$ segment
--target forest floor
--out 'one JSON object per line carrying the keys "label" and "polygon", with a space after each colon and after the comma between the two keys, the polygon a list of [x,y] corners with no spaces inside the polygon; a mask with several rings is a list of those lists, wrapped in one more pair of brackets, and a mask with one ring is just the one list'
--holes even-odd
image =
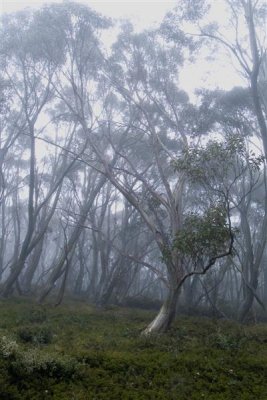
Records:
{"label": "forest floor", "polygon": [[76,301],[68,302],[59,307],[39,306],[30,301],[18,300],[0,301],[0,400],[7,400],[95,400],[173,400],[236,400],[267,400],[267,324],[243,326],[233,322],[205,318],[179,317],[168,334],[141,338],[140,333],[153,316],[153,312],[113,307],[105,310],[100,310]]}

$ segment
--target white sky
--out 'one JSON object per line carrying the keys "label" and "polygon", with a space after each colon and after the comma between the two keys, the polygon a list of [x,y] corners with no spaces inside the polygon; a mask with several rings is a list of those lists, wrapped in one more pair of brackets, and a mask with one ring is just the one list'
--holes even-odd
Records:
{"label": "white sky", "polygon": [[[100,0],[96,1],[92,0],[80,0],[79,2],[87,5],[99,12],[113,18],[131,18],[138,26],[138,28],[146,27],[156,22],[160,22],[166,12],[172,8],[176,4],[175,0],[162,1],[158,0],[145,0],[147,1],[138,0],[134,1],[124,0],[115,1],[111,0]],[[42,4],[56,2],[64,2],[61,0],[57,1],[45,0],[0,0],[1,8],[2,12],[11,12],[28,7],[40,7]]]}
{"label": "white sky", "polygon": [[[140,0],[133,1],[129,0],[120,0],[116,1],[112,0],[80,0],[79,2],[87,5],[104,15],[114,18],[125,18],[130,19],[138,31],[160,23],[166,13],[172,9],[180,0],[169,0],[165,1],[159,0],[148,0],[144,1]],[[196,64],[189,66],[180,73],[180,81],[181,85],[189,94],[193,93],[195,88],[205,87],[210,89],[218,87],[228,90],[234,86],[241,85],[245,82],[235,73],[229,62],[229,58],[221,57],[220,61],[216,60],[206,60],[203,55]],[[27,7],[32,7],[37,8],[46,3],[61,2],[64,0],[52,1],[54,0],[0,0],[0,12],[5,13],[17,11]],[[213,0],[213,15],[219,22],[224,16],[221,0]]]}

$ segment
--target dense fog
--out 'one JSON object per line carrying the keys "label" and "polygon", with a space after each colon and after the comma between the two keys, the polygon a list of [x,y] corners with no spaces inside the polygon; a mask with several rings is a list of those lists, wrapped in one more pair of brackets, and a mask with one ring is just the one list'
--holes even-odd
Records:
{"label": "dense fog", "polygon": [[[173,321],[176,312],[208,315],[245,321],[249,319],[264,319],[267,302],[267,179],[266,175],[267,125],[266,5],[264,1],[225,1],[228,20],[209,21],[209,2],[199,1],[180,1],[178,6],[166,15],[159,27],[138,32],[130,22],[114,21],[77,2],[50,4],[33,11],[29,9],[2,16],[0,48],[1,71],[0,80],[0,280],[0,293],[4,298],[16,295],[34,297],[38,303],[51,298],[54,304],[60,304],[64,296],[105,307],[112,304],[160,310],[144,333],[165,331]],[[178,74],[186,75],[186,64],[198,65],[200,53],[217,60],[219,71],[221,56],[229,54],[237,75],[243,79],[245,86],[235,86],[230,90],[208,89],[200,85],[193,97],[181,88]],[[114,43],[107,43],[106,37],[118,32]]]}

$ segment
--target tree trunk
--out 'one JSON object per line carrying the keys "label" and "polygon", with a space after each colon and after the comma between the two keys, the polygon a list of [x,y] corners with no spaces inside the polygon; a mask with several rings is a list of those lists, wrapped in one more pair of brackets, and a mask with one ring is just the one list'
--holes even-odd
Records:
{"label": "tree trunk", "polygon": [[171,288],[165,301],[160,310],[158,314],[154,319],[142,333],[143,335],[147,336],[151,334],[162,333],[166,332],[174,320],[175,319],[177,303],[180,291],[178,288]]}
{"label": "tree trunk", "polygon": [[83,227],[89,212],[100,190],[104,186],[106,179],[103,175],[91,193],[90,192],[91,187],[89,186],[86,194],[86,198],[89,197],[83,207],[78,221],[70,236],[64,248],[61,252],[54,268],[44,288],[39,297],[39,303],[42,303],[54,287],[55,282],[61,277],[64,271],[63,267],[66,261],[66,257],[71,254],[74,250],[82,232],[84,228]]}
{"label": "tree trunk", "polygon": [[266,307],[267,305],[267,268],[266,261],[265,259],[264,266],[264,273],[263,271],[264,277],[264,287],[263,300]]}
{"label": "tree trunk", "polygon": [[21,251],[17,264],[16,262],[11,266],[10,270],[10,274],[4,284],[2,293],[4,297],[8,297],[13,291],[13,285],[17,280],[24,266],[29,253],[28,250],[34,231],[35,224],[36,220],[34,213],[34,206],[35,184],[35,148],[34,125],[30,120],[26,111],[26,117],[28,121],[30,138],[30,165],[29,178],[28,201],[28,219],[26,232],[24,240],[21,247]]}
{"label": "tree trunk", "polygon": [[39,263],[42,253],[44,241],[44,235],[42,238],[36,246],[32,254],[28,267],[22,280],[22,289],[24,293],[30,293],[32,288],[32,284],[33,278],[39,264]]}
{"label": "tree trunk", "polygon": [[97,242],[94,232],[92,232],[92,243],[93,241],[92,249],[92,253],[91,268],[88,286],[86,290],[86,295],[92,302],[96,302],[97,298],[97,286],[99,270],[98,269],[98,256],[99,258]]}
{"label": "tree trunk", "polygon": [[254,296],[253,289],[256,292],[258,285],[258,271],[254,271],[251,278],[250,282],[249,282],[251,287],[253,290],[249,287],[247,287],[247,290],[245,299],[242,305],[240,310],[239,317],[240,322],[243,322],[248,314],[252,306],[255,295]]}
{"label": "tree trunk", "polygon": [[84,259],[83,261],[80,257],[79,262],[79,272],[75,283],[74,290],[74,294],[80,296],[82,292],[83,280],[84,280],[85,270]]}

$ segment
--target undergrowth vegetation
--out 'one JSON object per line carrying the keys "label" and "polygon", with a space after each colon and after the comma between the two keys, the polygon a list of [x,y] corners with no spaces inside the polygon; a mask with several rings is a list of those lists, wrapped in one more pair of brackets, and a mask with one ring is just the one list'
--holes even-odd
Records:
{"label": "undergrowth vegetation", "polygon": [[201,399],[218,400],[242,400],[267,400],[267,325],[242,326],[234,322],[204,318],[180,317],[168,334],[144,337],[139,334],[151,319],[151,311],[112,307],[101,311],[88,305],[73,301],[56,308],[51,306],[42,307],[25,300],[0,301],[0,400],[41,400],[46,399],[65,400],[144,400],[148,399],[155,400],[197,400]]}

